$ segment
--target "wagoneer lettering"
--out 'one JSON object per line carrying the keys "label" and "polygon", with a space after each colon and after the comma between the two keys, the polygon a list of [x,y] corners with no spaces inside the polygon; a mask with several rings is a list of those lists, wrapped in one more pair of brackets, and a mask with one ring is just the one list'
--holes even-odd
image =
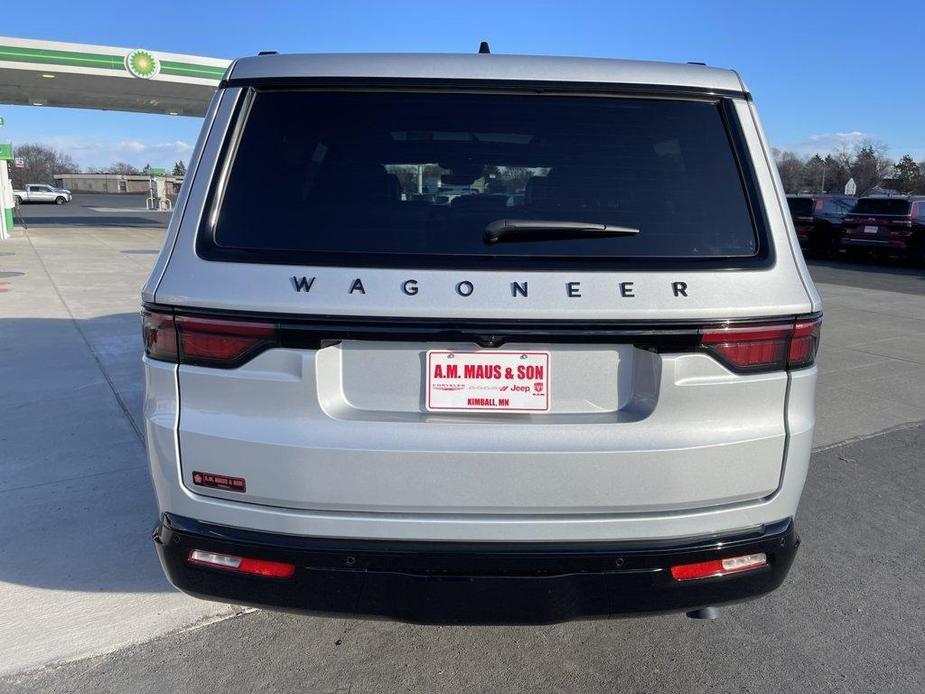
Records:
{"label": "wagoneer lettering", "polygon": [[315,277],[308,278],[304,276],[300,277],[293,276],[291,279],[293,286],[296,292],[310,292],[315,281]]}
{"label": "wagoneer lettering", "polygon": [[[689,611],[766,594],[784,581],[798,546],[794,520],[812,445],[820,302],[804,264],[747,89],[734,72],[698,65],[500,55],[267,55],[235,61],[212,103],[157,264],[143,291],[146,440],[160,516],[154,543],[173,585],[196,596],[228,602],[328,614],[345,613],[430,622],[540,622],[655,611]],[[244,557],[264,573],[225,569],[213,556]]]}
{"label": "wagoneer lettering", "polygon": [[[309,293],[314,285],[316,278],[300,277],[292,276],[291,282],[296,292]],[[629,281],[623,281],[616,284],[618,296],[625,298],[637,298],[635,282]],[[576,280],[565,281],[565,292],[569,299],[583,299],[581,282]],[[476,289],[475,283],[467,280],[457,282],[453,285],[455,293],[464,297],[472,296]],[[529,297],[529,284],[526,280],[522,282],[512,281],[510,285],[511,297]],[[671,281],[670,286],[672,295],[676,298],[687,298],[688,283],[681,281]],[[400,283],[401,292],[411,297],[419,294],[418,281],[409,279]],[[356,293],[366,295],[367,291],[362,278],[358,277],[351,281],[347,294],[352,294]]]}

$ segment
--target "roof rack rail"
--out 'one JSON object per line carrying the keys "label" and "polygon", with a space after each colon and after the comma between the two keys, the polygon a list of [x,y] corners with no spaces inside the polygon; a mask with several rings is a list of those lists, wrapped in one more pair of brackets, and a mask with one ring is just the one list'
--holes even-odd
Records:
{"label": "roof rack rail", "polygon": [[274,55],[278,54],[278,51],[272,50],[268,51],[260,51],[256,54],[259,56],[270,55]]}

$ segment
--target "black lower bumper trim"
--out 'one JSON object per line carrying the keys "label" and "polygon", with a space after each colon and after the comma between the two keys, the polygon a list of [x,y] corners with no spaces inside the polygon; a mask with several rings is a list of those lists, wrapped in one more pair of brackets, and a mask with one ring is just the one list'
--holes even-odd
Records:
{"label": "black lower bumper trim", "polygon": [[[165,513],[153,536],[167,577],[178,588],[194,596],[240,604],[314,613],[388,618],[421,623],[551,623],[572,619],[656,612],[677,612],[754,598],[778,588],[788,571],[800,542],[789,519],[746,534],[663,543],[466,543],[351,540],[288,536],[217,526]],[[298,568],[292,578],[283,580],[251,576],[190,564],[187,557],[193,549],[292,563]],[[726,576],[679,582],[670,576],[670,566],[762,552],[768,556],[767,567]]]}

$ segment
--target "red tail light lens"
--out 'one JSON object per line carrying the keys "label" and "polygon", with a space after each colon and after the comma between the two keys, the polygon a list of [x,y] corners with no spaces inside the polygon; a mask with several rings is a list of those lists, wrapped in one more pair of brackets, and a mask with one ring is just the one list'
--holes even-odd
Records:
{"label": "red tail light lens", "polygon": [[818,347],[821,327],[821,319],[795,322],[793,329],[788,354],[788,368],[800,368],[813,364]]}
{"label": "red tail light lens", "polygon": [[276,345],[277,326],[272,323],[204,318],[188,316],[176,316],[176,323],[182,363],[206,365],[224,365],[237,364],[269,346]]}
{"label": "red tail light lens", "polygon": [[177,337],[173,313],[160,312],[142,309],[142,318],[143,340],[146,355],[153,359],[174,362],[178,362],[178,352]]}
{"label": "red tail light lens", "polygon": [[151,358],[178,363],[225,368],[231,368],[239,365],[267,348],[278,345],[278,326],[274,323],[246,320],[231,320],[180,315],[146,309],[142,311],[143,323],[143,335],[146,355]]}
{"label": "red tail light lens", "polygon": [[810,366],[814,361],[818,345],[821,320],[816,318],[810,320],[793,322],[708,329],[703,331],[701,341],[702,347],[730,369],[739,372],[758,372]]}

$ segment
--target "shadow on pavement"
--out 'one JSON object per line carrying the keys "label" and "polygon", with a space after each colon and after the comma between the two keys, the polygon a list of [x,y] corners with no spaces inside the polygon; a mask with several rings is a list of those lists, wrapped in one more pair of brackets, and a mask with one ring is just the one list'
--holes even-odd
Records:
{"label": "shadow on pavement", "polygon": [[174,591],[162,574],[150,536],[158,515],[140,429],[143,385],[139,315],[133,312],[82,320],[25,318],[0,320],[0,529],[0,604],[10,599],[43,600],[33,589],[90,592],[141,593]]}
{"label": "shadow on pavement", "polygon": [[49,226],[106,227],[110,226],[125,227],[166,227],[170,217],[167,213],[147,213],[141,212],[136,216],[119,216],[91,213],[84,215],[71,215],[67,216],[47,215],[23,215],[22,220],[29,226]]}

